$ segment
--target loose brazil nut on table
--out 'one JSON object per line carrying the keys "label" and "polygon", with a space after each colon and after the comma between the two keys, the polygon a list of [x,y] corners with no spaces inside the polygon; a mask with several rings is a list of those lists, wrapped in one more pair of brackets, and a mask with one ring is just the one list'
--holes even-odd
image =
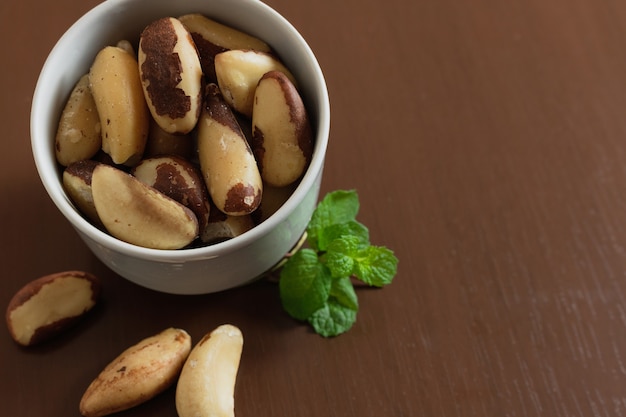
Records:
{"label": "loose brazil nut on table", "polygon": [[178,381],[175,395],[176,407],[179,417],[234,417],[234,390],[243,347],[243,335],[238,327],[228,324],[223,324],[204,336],[192,349],[182,368]]}
{"label": "loose brazil nut on table", "polygon": [[147,401],[174,384],[191,349],[191,337],[185,330],[174,328],[168,328],[157,334],[146,338],[125,350],[105,367],[87,388],[81,399],[79,406],[80,413],[86,417],[98,417],[129,409]]}
{"label": "loose brazil nut on table", "polygon": [[8,305],[6,313],[6,320],[8,329],[11,336],[19,345],[28,346],[42,342],[56,335],[75,323],[96,305],[101,289],[100,281],[93,275],[82,271],[65,271],[44,276],[28,283],[13,296]]}

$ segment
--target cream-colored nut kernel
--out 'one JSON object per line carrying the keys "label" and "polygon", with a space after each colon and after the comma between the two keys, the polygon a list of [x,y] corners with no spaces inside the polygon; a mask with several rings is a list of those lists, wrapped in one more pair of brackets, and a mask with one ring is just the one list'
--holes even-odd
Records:
{"label": "cream-colored nut kernel", "polygon": [[263,180],[272,186],[281,187],[291,184],[301,176],[307,167],[312,155],[312,132],[307,113],[301,97],[293,84],[282,72],[272,71],[265,74],[260,80],[255,92],[252,122],[253,138],[251,146],[258,163]]}
{"label": "cream-colored nut kernel", "polygon": [[264,74],[274,70],[282,72],[296,85],[296,80],[289,70],[273,55],[259,51],[247,50],[231,50],[215,55],[215,69],[218,84],[227,103],[237,111],[251,118],[255,91],[259,81]]}
{"label": "cream-colored nut kernel", "polygon": [[246,232],[254,227],[254,222],[251,215],[231,216],[226,214],[214,207],[213,207],[206,226],[199,236],[203,243],[212,244],[231,239]]}
{"label": "cream-colored nut kernel", "polygon": [[106,46],[98,53],[90,70],[89,77],[91,90],[97,107],[102,129],[102,150],[110,155],[114,163],[118,164],[133,165],[139,161],[145,149],[149,126],[149,114],[143,93],[139,76],[138,64],[135,58],[125,50],[114,46]]}
{"label": "cream-colored nut kernel", "polygon": [[28,346],[40,343],[56,335],[74,324],[96,305],[101,289],[100,282],[94,275],[80,271],[66,271],[45,276],[28,283],[13,296],[8,305],[6,313],[7,326],[12,337],[19,345]]}
{"label": "cream-colored nut kernel", "polygon": [[182,157],[172,155],[155,157],[142,160],[131,172],[136,178],[189,208],[195,214],[199,224],[199,232],[202,236],[209,220],[210,204],[207,190],[201,173],[197,167]]}
{"label": "cream-colored nut kernel", "polygon": [[162,155],[178,155],[182,157],[190,159],[195,155],[195,144],[191,134],[176,134],[165,132],[151,117],[149,136],[144,154],[144,158],[152,157]]}
{"label": "cream-colored nut kernel", "polygon": [[135,178],[131,175],[112,166],[101,164],[94,169],[92,176],[92,192],[94,203],[99,217],[107,231],[116,238],[139,246],[156,249],[178,249],[187,246],[198,236],[199,229],[197,219],[192,211],[188,208]]}
{"label": "cream-colored nut kernel", "polygon": [[261,201],[262,193],[262,182],[257,165],[251,150],[230,108],[224,100],[216,84],[207,85],[203,110],[198,125],[198,153],[201,169],[212,200],[216,207],[223,212],[230,215],[245,215],[255,211]]}
{"label": "cream-colored nut kernel", "polygon": [[65,167],[74,162],[90,158],[96,154],[102,145],[100,120],[94,99],[89,86],[89,77],[86,73],[79,80],[71,92],[67,102],[62,112],[55,139],[55,146],[56,160]]}
{"label": "cream-colored nut kernel", "polygon": [[139,67],[144,95],[153,118],[164,131],[171,133],[188,133],[196,126],[201,106],[203,74],[197,50],[189,33],[179,20],[171,17],[159,19],[149,24],[141,34],[138,53]]}
{"label": "cream-colored nut kernel", "polygon": [[192,349],[182,369],[176,388],[176,407],[179,417],[234,417],[234,390],[243,347],[243,336],[239,328],[229,324],[220,326],[205,336]]}
{"label": "cream-colored nut kernel", "polygon": [[145,402],[162,392],[174,383],[191,349],[191,338],[187,332],[181,329],[169,328],[157,334],[142,340],[133,346],[127,349],[105,367],[97,377],[89,386],[81,399],[79,406],[80,413],[86,417],[99,417],[131,408]]}
{"label": "cream-colored nut kernel", "polygon": [[97,225],[101,225],[101,223],[94,204],[91,186],[91,180],[93,171],[99,162],[92,160],[81,160],[73,163],[67,166],[63,172],[62,181],[64,189],[72,201],[81,213],[87,217],[91,222]]}
{"label": "cream-colored nut kernel", "polygon": [[119,41],[116,44],[116,46],[126,51],[133,56],[137,56],[136,55],[135,49],[132,44],[129,40],[124,39]]}
{"label": "cream-colored nut kernel", "polygon": [[214,59],[217,54],[228,50],[237,49],[248,49],[266,52],[272,51],[268,44],[258,38],[216,21],[198,13],[182,15],[178,18],[188,30],[191,35],[198,50],[203,71],[206,77],[212,82],[216,82],[214,63]]}

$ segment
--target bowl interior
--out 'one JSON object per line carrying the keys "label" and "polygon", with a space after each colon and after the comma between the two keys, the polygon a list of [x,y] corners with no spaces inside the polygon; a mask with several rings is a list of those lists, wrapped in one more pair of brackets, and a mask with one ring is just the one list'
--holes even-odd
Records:
{"label": "bowl interior", "polygon": [[[295,28],[273,9],[257,0],[107,0],[88,12],[66,31],[50,53],[41,72],[34,94],[31,115],[31,142],[36,165],[43,184],[54,203],[79,233],[93,240],[97,245],[135,257],[168,262],[178,262],[192,258],[210,259],[239,249],[271,231],[300,205],[321,174],[327,145],[330,123],[329,101],[323,74],[311,49]],[[113,44],[122,39],[127,39],[136,44],[140,32],[150,22],[163,16],[177,16],[193,12],[198,12],[256,36],[269,43],[298,80],[304,102],[310,115],[315,133],[315,144],[311,164],[291,197],[276,213],[250,231],[228,241],[200,248],[176,250],[158,250],[139,247],[116,239],[93,226],[79,214],[62,187],[60,170],[56,162],[54,151],[54,137],[61,111],[73,86],[80,76],[87,72],[97,52],[105,45]]]}

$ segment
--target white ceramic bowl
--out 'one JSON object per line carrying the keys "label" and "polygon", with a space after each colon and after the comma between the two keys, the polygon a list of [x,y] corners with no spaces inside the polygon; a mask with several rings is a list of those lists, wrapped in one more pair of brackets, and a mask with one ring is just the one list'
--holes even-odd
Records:
{"label": "white ceramic bowl", "polygon": [[[305,230],[318,198],[330,126],[330,112],[328,94],[323,74],[311,49],[293,26],[273,9],[258,0],[107,0],[94,8],[73,24],[57,43],[49,55],[41,72],[34,94],[31,112],[31,145],[36,166],[44,186],[53,201],[95,255],[112,270],[136,284],[162,292],[181,294],[195,294],[216,292],[248,283],[275,265],[298,241]],[[315,131],[314,152],[310,166],[293,194],[281,208],[265,221],[247,233],[225,242],[200,248],[173,250],[148,249],[123,242],[94,227],[79,214],[62,187],[61,170],[55,159],[54,138],[59,117],[71,89],[80,76],[87,72],[97,52],[104,46],[125,39],[136,40],[144,27],[153,20],[166,16],[177,16],[193,12],[199,12],[263,39],[272,46],[297,79]]]}

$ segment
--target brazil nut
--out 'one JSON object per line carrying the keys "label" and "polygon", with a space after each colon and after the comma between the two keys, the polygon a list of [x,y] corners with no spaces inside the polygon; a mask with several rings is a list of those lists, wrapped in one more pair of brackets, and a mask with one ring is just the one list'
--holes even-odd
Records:
{"label": "brazil nut", "polygon": [[197,48],[203,71],[208,80],[212,82],[216,81],[214,62],[215,56],[219,53],[234,49],[248,49],[267,52],[272,51],[267,43],[255,37],[229,26],[222,24],[199,13],[192,13],[181,16],[178,18],[188,30]]}
{"label": "brazil nut", "polygon": [[199,232],[201,236],[209,220],[210,208],[208,193],[202,175],[197,167],[187,160],[179,156],[171,155],[163,155],[142,160],[131,172],[136,178],[189,208],[195,214],[199,224]]}
{"label": "brazil nut", "polygon": [[93,157],[100,149],[102,144],[101,133],[101,123],[93,96],[89,87],[89,76],[85,73],[74,87],[62,112],[55,138],[55,151],[57,160],[62,166],[67,166],[74,162]]}
{"label": "brazil nut", "polygon": [[101,123],[102,137],[102,150],[109,154],[115,164],[134,165],[141,157],[145,149],[149,126],[149,114],[145,101],[138,73],[137,60],[124,49],[114,46],[106,46],[98,53],[90,70],[89,75],[90,87],[94,98]]}
{"label": "brazil nut", "polygon": [[40,343],[58,334],[75,323],[96,305],[101,289],[100,281],[93,275],[82,271],[65,271],[44,276],[29,282],[16,293],[9,302],[6,313],[7,325],[12,338],[20,345],[29,346]]}
{"label": "brazil nut", "polygon": [[206,88],[205,100],[198,128],[198,153],[201,169],[210,195],[216,207],[223,212],[230,215],[243,215],[250,214],[259,206],[262,195],[262,182],[258,167],[252,152],[232,111],[222,96],[218,86],[210,83]]}
{"label": "brazil nut", "polygon": [[[146,25],[136,44],[125,39],[104,48],[97,54],[88,75],[76,85],[78,94],[68,99],[69,106],[92,95],[98,119],[60,119],[59,131],[72,132],[89,122],[92,131],[101,130],[101,147],[94,146],[82,154],[74,147],[60,146],[64,154],[56,159],[62,167],[65,191],[78,210],[95,225],[117,238],[141,246],[164,249],[172,249],[211,244],[238,236],[271,216],[291,195],[311,160],[313,133],[294,77],[267,43],[198,13],[190,13],[177,18],[165,16]],[[189,166],[200,175],[198,179],[191,179]],[[80,89],[86,78],[90,82],[86,89]]]}
{"label": "brazil nut", "polygon": [[193,129],[197,122],[201,106],[202,84],[202,70],[197,51],[190,34],[178,19],[170,17],[159,19],[149,24],[141,34],[138,52],[139,69],[144,95],[152,116],[162,129],[170,133],[188,133]]}
{"label": "brazil nut", "polygon": [[73,163],[66,167],[63,172],[62,177],[63,188],[79,211],[95,225],[102,226],[94,204],[91,186],[91,182],[93,171],[100,162],[93,160],[82,160]]}
{"label": "brazil nut", "polygon": [[236,216],[228,215],[214,207],[211,211],[206,225],[200,235],[201,241],[206,244],[212,244],[231,239],[240,235],[253,228],[255,224],[252,215],[242,215]]}
{"label": "brazil nut", "polygon": [[217,82],[227,103],[237,111],[251,118],[255,90],[259,81],[263,75],[269,71],[282,71],[295,85],[296,81],[294,77],[281,61],[271,54],[260,51],[248,50],[228,50],[215,56],[215,67]]}
{"label": "brazil nut", "polygon": [[156,249],[179,249],[188,245],[198,236],[199,228],[196,216],[190,209],[140,181],[131,175],[117,168],[100,163],[93,171],[91,185],[94,204],[99,217],[107,231],[113,236],[119,239],[138,246]]}
{"label": "brazil nut", "polygon": [[295,86],[284,73],[277,71],[271,71],[263,75],[255,91],[252,121],[253,136],[252,148],[258,162],[263,180],[270,185],[277,187],[283,187],[294,182],[302,175],[310,160],[312,153],[312,132],[308,116],[302,100]]}

